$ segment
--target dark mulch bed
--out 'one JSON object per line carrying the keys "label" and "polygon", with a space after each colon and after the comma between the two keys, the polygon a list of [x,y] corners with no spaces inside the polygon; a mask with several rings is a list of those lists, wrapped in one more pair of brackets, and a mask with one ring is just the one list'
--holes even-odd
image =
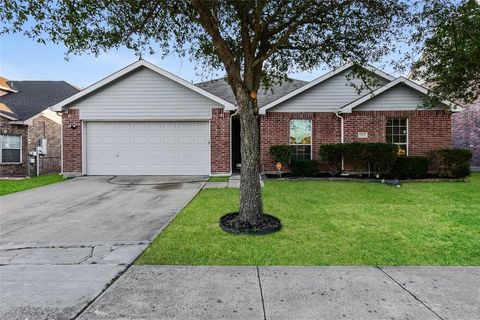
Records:
{"label": "dark mulch bed", "polygon": [[262,215],[262,219],[258,225],[253,226],[246,222],[239,219],[239,212],[234,212],[225,215],[220,218],[220,227],[226,232],[234,234],[254,234],[259,235],[272,233],[281,230],[282,225],[279,219],[271,215],[265,214]]}
{"label": "dark mulch bed", "polygon": [[[341,181],[369,181],[380,182],[384,179],[391,180],[396,178],[389,176],[385,176],[377,179],[372,174],[370,178],[367,174],[361,175],[354,174],[342,176],[340,175],[331,175],[323,173],[316,174],[315,176],[301,177],[297,176],[293,176],[289,173],[284,173],[280,176],[277,174],[270,173],[266,173],[264,177],[268,179],[289,180],[318,180]],[[450,182],[463,181],[469,178],[461,179],[445,178],[434,175],[429,175],[423,178],[409,179],[400,179],[401,182]]]}

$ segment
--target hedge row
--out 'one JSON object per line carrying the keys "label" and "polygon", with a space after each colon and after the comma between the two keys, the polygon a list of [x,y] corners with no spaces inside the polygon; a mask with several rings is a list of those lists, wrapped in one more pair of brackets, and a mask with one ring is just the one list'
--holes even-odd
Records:
{"label": "hedge row", "polygon": [[435,171],[439,176],[444,177],[456,178],[457,179],[464,178],[470,174],[470,161],[472,157],[472,152],[467,149],[442,149],[434,151],[430,154],[429,160],[431,169]]}
{"label": "hedge row", "polygon": [[319,153],[320,159],[328,164],[331,174],[338,174],[341,170],[341,160],[342,158],[351,165],[353,170],[357,172],[360,172],[368,168],[369,172],[379,175],[390,173],[396,161],[398,149],[396,145],[384,143],[355,143],[321,145]]}
{"label": "hedge row", "polygon": [[409,178],[414,179],[418,179],[425,178],[428,174],[428,168],[429,162],[427,157],[423,156],[406,156],[404,157],[398,157],[392,172],[393,176],[399,179],[405,179]]}
{"label": "hedge row", "polygon": [[[431,152],[429,156],[397,156],[397,145],[382,143],[348,143],[346,144],[329,144],[320,146],[319,154],[321,161],[328,165],[330,174],[335,175],[341,172],[342,157],[356,172],[362,172],[367,168],[369,173],[376,175],[391,176],[400,179],[412,178],[416,179],[426,177],[430,173],[440,177],[460,179],[470,175],[470,160],[473,154],[467,149],[442,149]],[[313,176],[317,171],[317,164],[315,160],[290,161],[290,147],[286,145],[275,145],[270,148],[270,155],[274,163],[280,162],[284,164],[290,164],[293,176]]]}
{"label": "hedge row", "polygon": [[370,171],[377,175],[389,175],[400,179],[413,178],[424,178],[430,173],[440,177],[460,179],[470,175],[470,161],[472,154],[469,150],[463,149],[442,149],[433,151],[427,156],[397,156],[397,148],[395,145],[383,143],[350,143],[348,144],[339,144],[321,145],[319,153],[320,159],[328,164],[330,168],[330,173],[335,174],[340,171],[342,155],[346,162],[352,165],[354,171],[361,172],[362,168],[368,167]]}

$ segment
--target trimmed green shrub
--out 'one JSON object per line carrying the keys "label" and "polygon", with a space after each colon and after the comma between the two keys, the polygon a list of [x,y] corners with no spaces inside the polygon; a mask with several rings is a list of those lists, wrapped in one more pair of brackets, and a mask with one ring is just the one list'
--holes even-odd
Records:
{"label": "trimmed green shrub", "polygon": [[393,144],[381,143],[364,143],[356,142],[343,145],[343,154],[346,162],[352,165],[354,171],[361,172],[368,170],[375,174],[382,175],[390,172],[394,164],[397,157],[397,146]]}
{"label": "trimmed green shrub", "polygon": [[438,176],[443,177],[459,179],[464,178],[470,174],[470,161],[472,157],[472,152],[466,149],[454,148],[456,149],[442,149],[431,152],[429,160],[430,160],[430,167]]}
{"label": "trimmed green shrub", "polygon": [[428,157],[422,156],[406,156],[404,157],[398,157],[393,170],[393,174],[396,178],[401,179],[406,179],[408,178],[417,179],[426,177],[428,174]]}
{"label": "trimmed green shrub", "polygon": [[343,145],[343,154],[345,161],[352,165],[353,170],[357,172],[361,172],[366,170],[368,166],[368,159],[366,155],[367,143],[362,143],[356,142],[354,143],[348,143]]}
{"label": "trimmed green shrub", "polygon": [[290,146],[286,145],[272,145],[269,149],[269,153],[273,163],[275,164],[278,162],[282,163],[284,165],[289,164],[291,151],[290,150]]}
{"label": "trimmed green shrub", "polygon": [[321,160],[327,163],[329,167],[330,174],[338,174],[341,170],[341,165],[343,148],[343,144],[327,144],[320,146],[319,155]]}
{"label": "trimmed green shrub", "polygon": [[303,177],[314,176],[317,172],[317,162],[314,160],[296,160],[292,161],[292,170],[291,172],[292,176]]}
{"label": "trimmed green shrub", "polygon": [[370,171],[377,175],[381,175],[385,174],[390,173],[394,165],[397,158],[398,146],[393,144],[383,143],[365,143],[365,153],[366,161],[370,168]]}

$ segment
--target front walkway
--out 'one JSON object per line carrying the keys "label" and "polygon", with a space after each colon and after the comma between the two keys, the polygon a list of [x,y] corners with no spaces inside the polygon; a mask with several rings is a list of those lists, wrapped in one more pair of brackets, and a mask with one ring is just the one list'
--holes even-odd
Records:
{"label": "front walkway", "polygon": [[79,319],[225,319],[356,319],[470,319],[480,319],[480,267],[195,267],[173,266],[133,266],[80,315]]}
{"label": "front walkway", "polygon": [[[232,174],[229,178],[227,182],[207,182],[204,187],[205,188],[207,189],[212,188],[240,188],[240,174]],[[260,180],[261,188],[265,186],[262,176],[260,176]]]}

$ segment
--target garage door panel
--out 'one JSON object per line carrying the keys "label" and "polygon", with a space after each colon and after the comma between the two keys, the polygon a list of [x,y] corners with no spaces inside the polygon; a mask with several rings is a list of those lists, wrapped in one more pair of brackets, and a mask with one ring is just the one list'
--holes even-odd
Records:
{"label": "garage door panel", "polygon": [[146,136],[134,136],[133,139],[133,146],[135,146],[141,148],[142,146],[147,144],[148,137]]}
{"label": "garage door panel", "polygon": [[118,143],[121,144],[128,144],[132,143],[132,137],[128,136],[119,136],[118,139]]}
{"label": "garage door panel", "polygon": [[148,142],[152,144],[161,144],[162,142],[162,140],[160,136],[153,136],[149,137],[149,138]]}
{"label": "garage door panel", "polygon": [[143,133],[147,131],[147,124],[145,123],[133,123],[133,132],[136,133]]}
{"label": "garage door panel", "polygon": [[209,175],[209,168],[210,149],[209,142],[209,127],[208,122],[88,122],[86,126],[86,162],[87,174],[94,175]]}
{"label": "garage door panel", "polygon": [[178,141],[177,143],[181,145],[191,145],[192,143],[192,138],[194,137],[188,136],[180,136],[179,138],[178,136]]}
{"label": "garage door panel", "polygon": [[130,133],[131,131],[132,124],[129,122],[118,122],[117,124],[118,128],[121,133]]}
{"label": "garage door panel", "polygon": [[[199,159],[208,158],[209,156],[209,152],[211,151],[207,150],[203,150],[199,151],[194,151],[194,157],[195,159]],[[202,165],[205,165],[203,162]]]}
{"label": "garage door panel", "polygon": [[100,124],[100,129],[98,130],[102,132],[103,133],[107,133],[105,134],[112,133],[117,133],[118,131],[118,123],[114,122],[116,123],[104,123]]}

